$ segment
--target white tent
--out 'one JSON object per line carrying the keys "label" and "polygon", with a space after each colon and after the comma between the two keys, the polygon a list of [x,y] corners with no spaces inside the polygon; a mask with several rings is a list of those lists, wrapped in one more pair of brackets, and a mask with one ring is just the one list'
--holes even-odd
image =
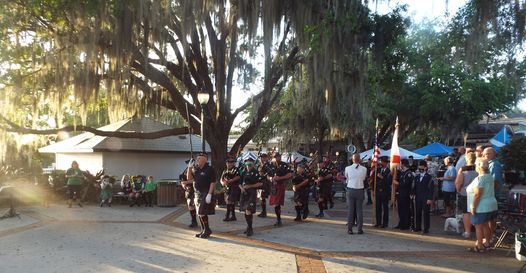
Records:
{"label": "white tent", "polygon": [[243,162],[249,158],[253,159],[255,162],[258,158],[258,155],[255,153],[251,151],[247,151],[247,152],[242,153],[240,157],[238,158],[238,162]]}
{"label": "white tent", "polygon": [[281,156],[281,160],[284,162],[289,163],[296,162],[296,163],[300,162],[304,160],[309,161],[312,159],[301,154],[297,152],[293,152],[291,153],[283,153]]}
{"label": "white tent", "polygon": [[[374,151],[374,149],[371,149],[360,153],[360,156],[362,160],[368,160],[373,157]],[[380,149],[380,157],[383,156],[389,156],[389,153],[382,149]]]}
{"label": "white tent", "polygon": [[[410,156],[414,156],[412,157],[416,160],[419,160],[424,159],[424,156],[410,151],[400,147],[399,149],[400,153],[400,156],[402,159],[406,159]],[[384,155],[389,156],[390,156],[390,154],[391,150],[389,150],[385,152],[386,154]]]}

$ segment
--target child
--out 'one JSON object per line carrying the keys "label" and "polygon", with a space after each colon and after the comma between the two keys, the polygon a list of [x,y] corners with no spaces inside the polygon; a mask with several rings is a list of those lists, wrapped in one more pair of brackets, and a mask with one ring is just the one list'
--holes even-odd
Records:
{"label": "child", "polygon": [[156,186],[155,182],[153,180],[153,176],[149,175],[151,176],[148,176],[147,181],[144,187],[144,191],[143,191],[145,202],[145,206],[150,207],[152,207],[153,195],[154,189],[155,191]]}
{"label": "child", "polygon": [[139,176],[136,176],[132,183],[132,193],[130,194],[132,202],[129,206],[132,207],[135,205],[138,205],[136,206],[140,207],[140,203],[139,203],[141,195],[142,191],[143,193],[145,183],[144,183],[142,175],[137,175]]}
{"label": "child", "polygon": [[110,177],[108,175],[104,175],[102,179],[100,185],[101,190],[100,197],[101,200],[100,207],[103,207],[104,203],[107,203],[108,207],[111,207],[113,191],[113,185],[112,185]]}

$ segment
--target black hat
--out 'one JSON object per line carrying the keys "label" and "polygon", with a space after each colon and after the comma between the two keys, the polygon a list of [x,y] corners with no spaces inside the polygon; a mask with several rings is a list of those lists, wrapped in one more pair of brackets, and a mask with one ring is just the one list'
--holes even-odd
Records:
{"label": "black hat", "polygon": [[249,157],[250,158],[245,159],[245,162],[254,162],[254,159]]}
{"label": "black hat", "polygon": [[384,162],[388,162],[389,161],[387,156],[383,156],[379,158],[381,159],[380,160]]}
{"label": "black hat", "polygon": [[296,166],[299,168],[305,169],[305,164],[301,163],[300,163]]}
{"label": "black hat", "polygon": [[268,154],[266,152],[262,152],[261,154],[260,152],[260,157],[268,157]]}
{"label": "black hat", "polygon": [[205,152],[200,152],[200,154],[199,152],[197,156],[201,156],[208,157],[207,153]]}
{"label": "black hat", "polygon": [[407,159],[402,159],[401,162],[402,165],[408,167],[409,165],[409,160]]}

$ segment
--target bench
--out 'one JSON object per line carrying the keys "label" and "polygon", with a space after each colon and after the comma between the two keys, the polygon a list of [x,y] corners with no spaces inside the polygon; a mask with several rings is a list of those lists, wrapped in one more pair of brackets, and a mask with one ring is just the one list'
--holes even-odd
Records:
{"label": "bench", "polygon": [[113,184],[113,193],[112,197],[113,201],[111,202],[118,201],[120,205],[121,204],[124,202],[127,202],[128,198],[128,195],[122,191],[121,187],[120,182],[116,182],[114,183]]}

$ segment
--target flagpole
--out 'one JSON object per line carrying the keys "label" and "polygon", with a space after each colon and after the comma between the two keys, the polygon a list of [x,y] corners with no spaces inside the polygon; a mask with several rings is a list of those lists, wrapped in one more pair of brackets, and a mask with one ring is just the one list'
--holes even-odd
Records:
{"label": "flagpole", "polygon": [[[394,148],[392,144],[391,151],[391,169],[393,180],[397,179],[397,166],[400,162],[400,156],[398,148],[398,132],[399,126],[398,117],[397,115],[395,127],[395,132],[393,138],[393,142],[391,143],[395,144],[396,142],[396,151],[394,151],[395,147]],[[396,214],[396,219],[400,218],[399,217],[396,213],[395,208],[396,210],[396,185],[392,182],[391,202],[393,209],[393,223],[395,223],[394,219]],[[393,154],[393,152],[398,153],[398,157],[395,161],[395,159],[396,154]]]}
{"label": "flagpole", "polygon": [[[376,195],[377,183],[377,179],[378,159],[374,165],[374,169],[373,171],[374,175],[373,190],[373,221],[374,225],[378,225],[380,223],[377,223],[376,218]],[[373,156],[376,156],[376,150],[378,147],[378,128],[379,126],[378,122],[378,118],[376,119],[375,134],[375,146],[373,152]]]}

